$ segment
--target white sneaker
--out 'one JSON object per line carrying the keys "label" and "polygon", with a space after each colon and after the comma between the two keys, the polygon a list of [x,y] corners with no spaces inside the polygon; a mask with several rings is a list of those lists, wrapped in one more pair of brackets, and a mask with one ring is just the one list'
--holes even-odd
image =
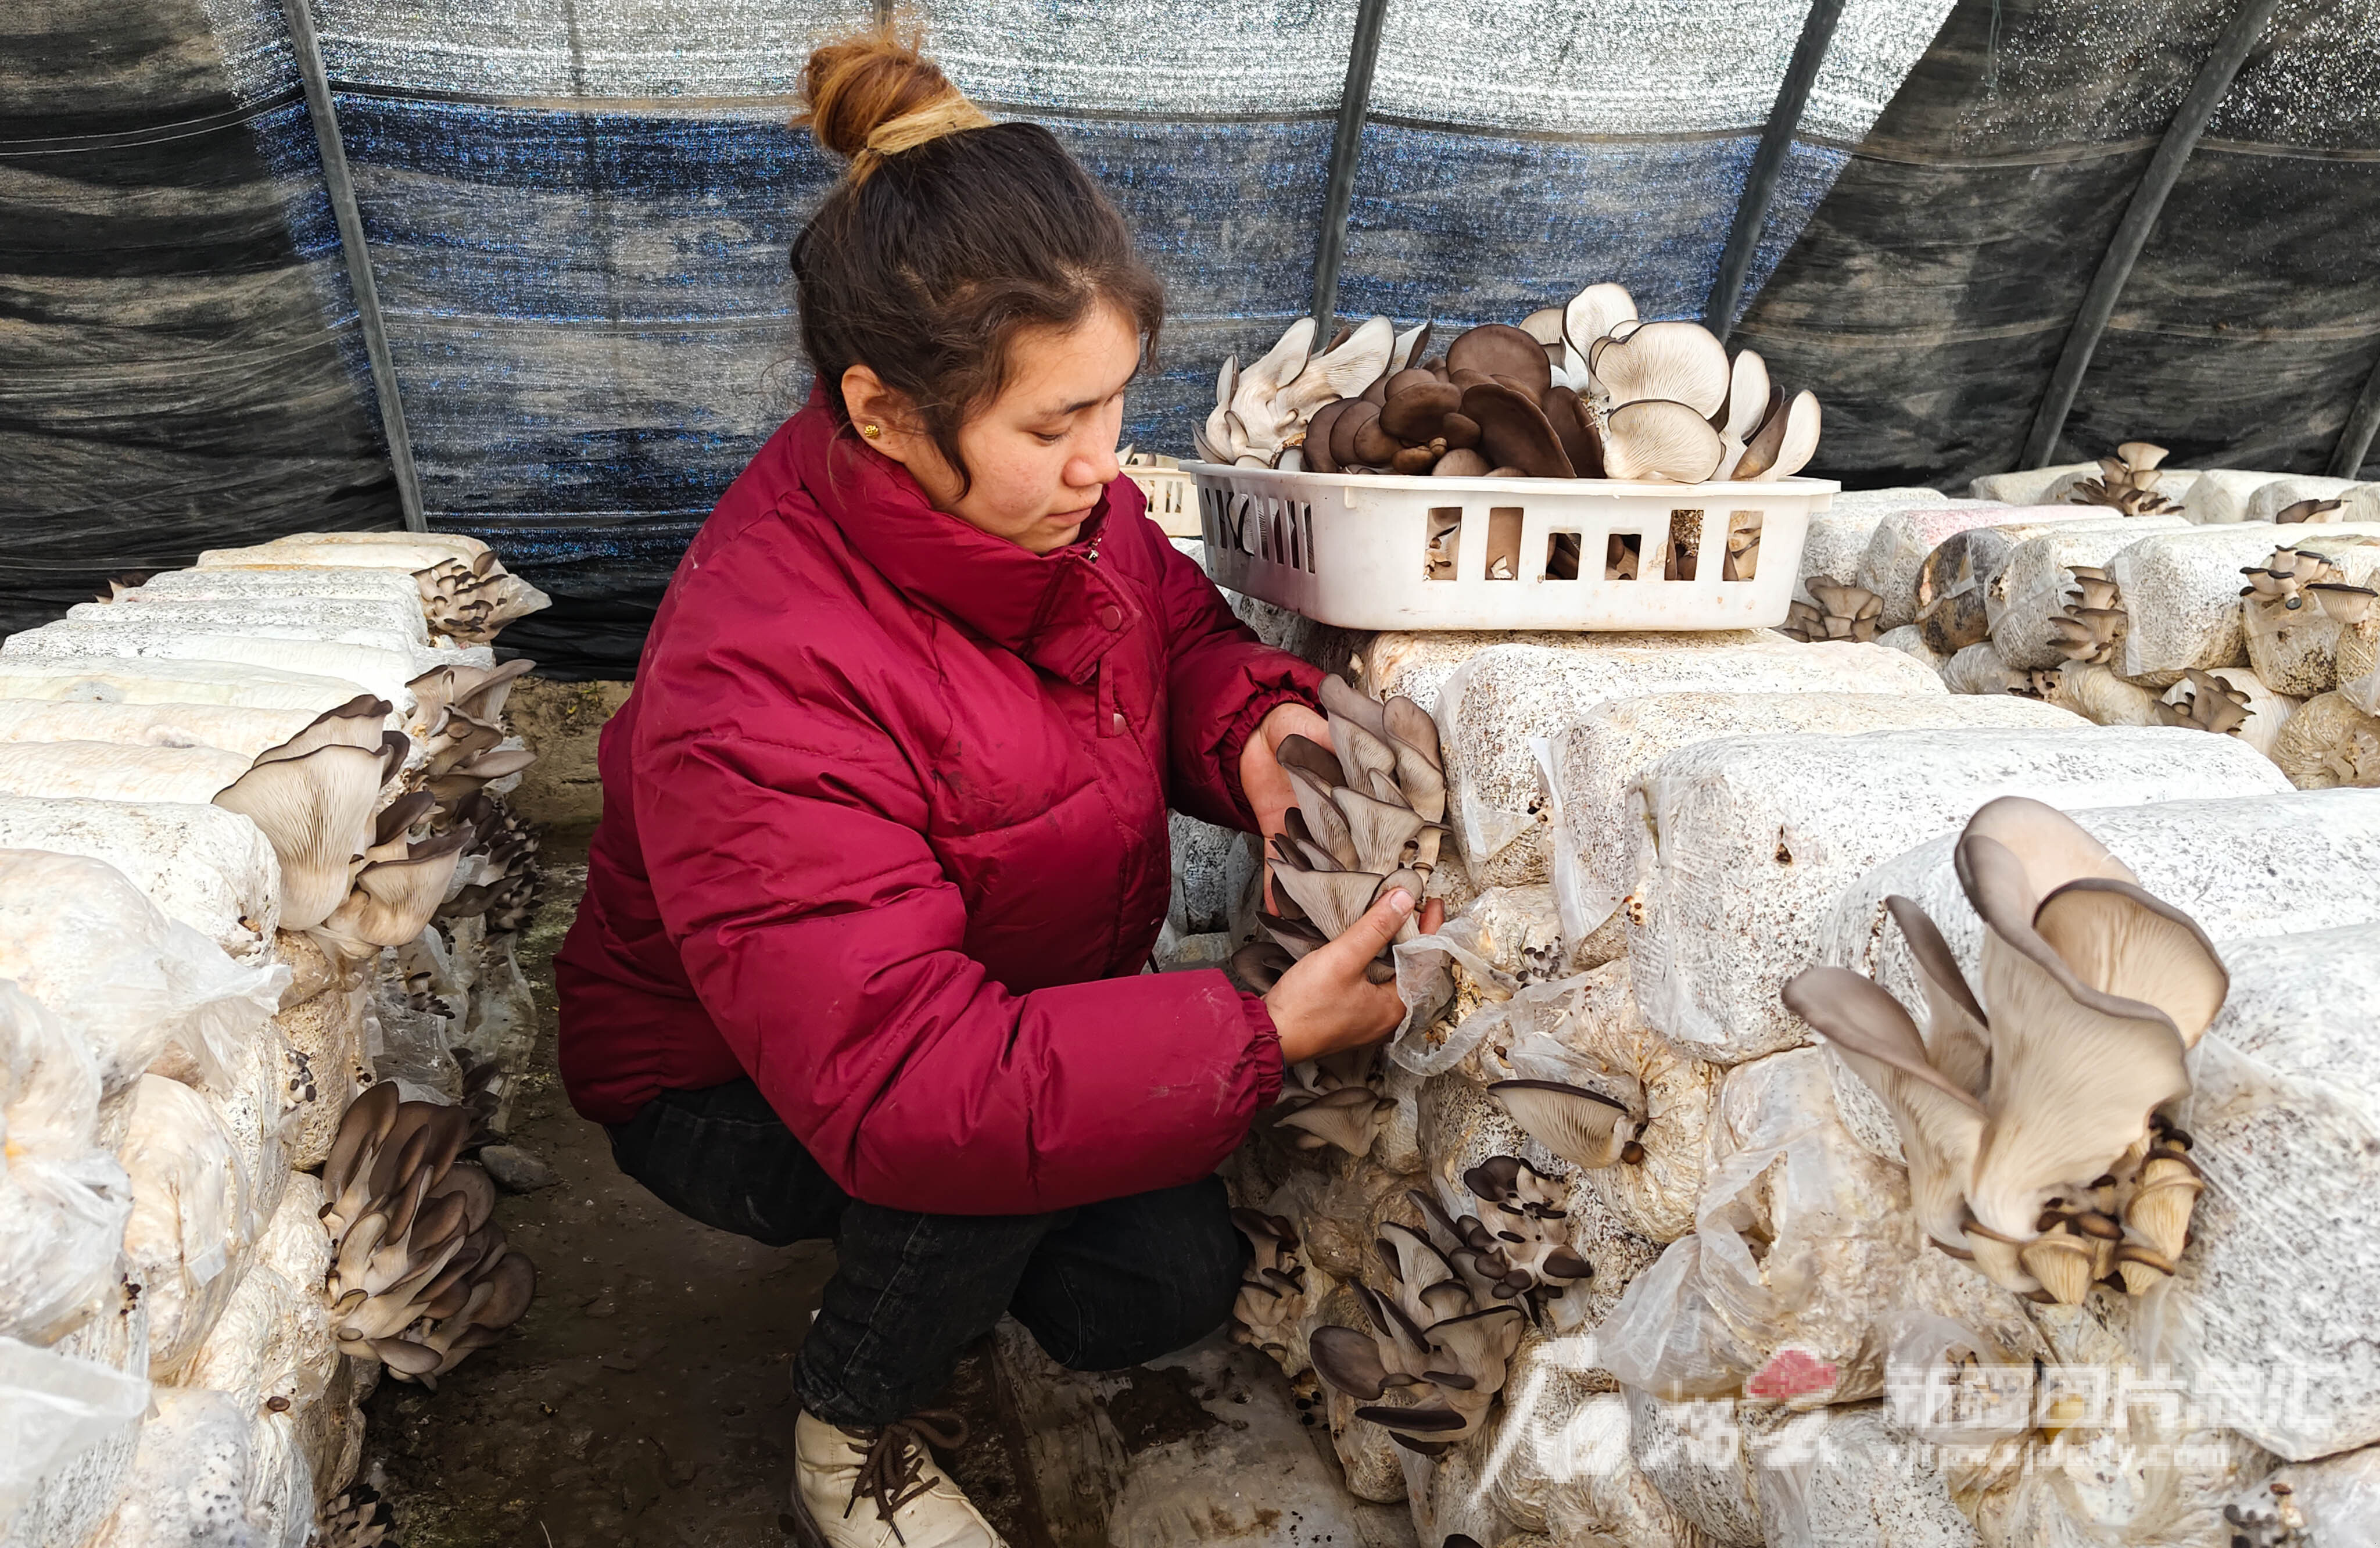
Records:
{"label": "white sneaker", "polygon": [[955,1415],[920,1414],[875,1431],[843,1429],[802,1412],[797,1416],[795,1439],[795,1472],[792,1511],[803,1548],[1007,1548],[1002,1539],[936,1462],[926,1442],[948,1446],[963,1444],[966,1431]]}

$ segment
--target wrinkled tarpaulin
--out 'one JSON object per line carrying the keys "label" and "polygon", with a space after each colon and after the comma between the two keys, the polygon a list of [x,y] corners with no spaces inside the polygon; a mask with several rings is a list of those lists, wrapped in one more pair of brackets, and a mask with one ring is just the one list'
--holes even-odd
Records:
{"label": "wrinkled tarpaulin", "polygon": [[[625,672],[675,556],[722,486],[806,388],[787,313],[786,245],[835,169],[786,126],[796,71],[817,36],[870,20],[874,7],[713,0],[540,0],[427,7],[403,0],[318,0],[315,9],[432,526],[482,534],[558,600],[554,611],[508,631],[506,641],[569,675]],[[1800,128],[1747,286],[1746,337],[1828,399],[1825,470],[1944,481],[2008,466],[2125,195],[2230,6],[2205,0],[1849,0]],[[1452,323],[1510,317],[1607,276],[1626,282],[1651,315],[1698,315],[1803,12],[1710,0],[1546,0],[1525,6],[1388,3],[1350,218],[1338,308]],[[917,10],[953,79],[991,108],[1047,122],[1110,187],[1170,285],[1165,373],[1135,395],[1128,435],[1179,450],[1222,353],[1260,347],[1306,307],[1355,0],[1189,6],[939,0]],[[2069,446],[2151,433],[2228,459],[2317,469],[2373,355],[2370,45],[2373,18],[2310,0],[2283,8],[2173,201],[2077,404]],[[349,445],[376,428],[326,213],[303,177],[313,155],[277,0],[207,0],[221,55],[212,83],[285,209],[280,267],[245,269],[250,308],[314,320],[319,353],[347,361],[344,381],[272,368],[229,383],[175,382],[194,423],[157,434],[173,449],[205,441],[248,470],[229,500],[164,466],[99,467],[53,450],[87,433],[76,415],[120,396],[110,369],[66,367],[38,397],[0,384],[0,430],[45,468],[38,498],[0,486],[0,522],[75,551],[54,513],[103,503],[138,516],[146,548],[292,527],[395,524],[382,464],[353,477]],[[0,165],[19,230],[35,218],[92,271],[121,256],[106,233],[59,217],[130,189],[193,227],[238,226],[226,183],[106,160],[67,193],[16,177],[22,140],[55,131],[63,100],[9,81]],[[146,0],[120,53],[171,55],[203,77],[207,23],[191,1]],[[325,467],[270,467],[229,433],[243,400],[286,415],[285,437]],[[85,30],[101,0],[33,0],[31,32]],[[0,268],[23,273],[18,238],[0,231]],[[2201,180],[2223,155],[2265,169]]]}

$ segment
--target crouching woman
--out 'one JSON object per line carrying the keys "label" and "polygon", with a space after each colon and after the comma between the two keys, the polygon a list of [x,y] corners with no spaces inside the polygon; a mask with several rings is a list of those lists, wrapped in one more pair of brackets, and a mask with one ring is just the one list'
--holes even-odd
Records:
{"label": "crouching woman", "polygon": [[1327,743],[1312,667],[1258,643],[1152,523],[1115,459],[1124,392],[1156,340],[1162,298],[1115,211],[1045,129],[989,122],[915,53],[880,36],[820,50],[805,75],[813,135],[852,164],[795,243],[802,341],[819,386],[729,490],[680,565],[650,632],[633,695],[601,739],[604,805],[583,906],[559,958],[562,1072],[579,1112],[607,1126],[622,1169],[694,1219],[772,1244],[832,1237],[838,1265],[796,1360],[796,1517],[814,1543],[948,1548],[999,1541],[924,1447],[915,1416],[948,1382],[957,1352],[1011,1312],[1067,1366],[1116,1369],[1184,1347],[1226,1321],[1245,1255],[1213,1170],[1277,1094],[1285,1064],[1379,1039],[1402,1015],[1395,993],[1363,972],[1415,902],[1400,891],[1257,998],[1212,970],[1143,974],[1170,898],[1169,807],[1244,829],[1276,829],[1292,795],[1273,750],[1293,731]]}

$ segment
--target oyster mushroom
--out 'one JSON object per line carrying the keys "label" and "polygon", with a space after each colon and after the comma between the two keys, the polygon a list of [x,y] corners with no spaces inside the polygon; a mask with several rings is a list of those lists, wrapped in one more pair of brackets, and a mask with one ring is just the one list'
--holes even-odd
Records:
{"label": "oyster mushroom", "polygon": [[1451,344],[1445,360],[1451,372],[1476,372],[1483,378],[1502,382],[1534,406],[1551,384],[1551,367],[1542,345],[1523,329],[1490,323],[1468,330]]}
{"label": "oyster mushroom", "polygon": [[213,797],[212,803],[249,817],[265,834],[280,864],[281,928],[297,932],[311,928],[326,920],[347,892],[349,859],[367,846],[372,810],[385,778],[381,750],[334,741],[301,755],[261,762]]}
{"label": "oyster mushroom", "polygon": [[1733,372],[1723,345],[1700,324],[1682,322],[1652,322],[1623,335],[1607,335],[1588,351],[1594,379],[1611,410],[1637,401],[1664,400],[1682,404],[1706,423],[1729,404]]}
{"label": "oyster mushroom", "polygon": [[[1582,375],[1597,344],[1623,323],[1636,322],[1637,307],[1624,286],[1607,282],[1586,286],[1565,307],[1563,334],[1572,375]],[[1569,384],[1583,394],[1591,390],[1589,382],[1574,380]]]}
{"label": "oyster mushroom", "polygon": [[1954,1257],[1969,1261],[1974,1256],[1964,1233],[1966,1188],[1982,1139],[1985,1120],[1983,1103],[1976,1092],[1938,1067],[1912,1020],[1893,997],[1865,977],[1840,968],[1818,967],[1806,969],[1784,985],[1784,1004],[1823,1035],[1835,1052],[1891,1111],[1909,1168],[1912,1213],[1930,1241]]}
{"label": "oyster mushroom", "polygon": [[1868,641],[1876,640],[1884,599],[1869,590],[1824,576],[1812,576],[1803,582],[1814,603],[1792,602],[1789,606],[1789,620],[1779,631],[1805,642],[1836,640]]}
{"label": "oyster mushroom", "polygon": [[1624,1103],[1585,1088],[1548,1080],[1518,1079],[1495,1082],[1487,1089],[1522,1127],[1556,1155],[1575,1165],[1591,1169],[1640,1161],[1643,1152],[1635,1141],[1643,1123]]}
{"label": "oyster mushroom", "polygon": [[1526,477],[1564,478],[1574,476],[1572,469],[1550,421],[1533,397],[1505,382],[1485,382],[1473,384],[1463,392],[1461,414],[1479,427],[1479,452],[1494,468],[1511,468]]}
{"label": "oyster mushroom", "polygon": [[1387,317],[1375,315],[1321,353],[1312,356],[1292,380],[1275,396],[1275,405],[1298,424],[1330,402],[1354,396],[1386,373],[1396,345],[1393,324]]}
{"label": "oyster mushroom", "polygon": [[[2254,694],[2233,685],[2228,672],[2222,675],[2192,667],[2152,710],[2159,725],[2204,730],[2259,742],[2261,750],[2268,750],[2280,725],[2255,726],[2256,736],[2249,734],[2252,723],[2261,717]],[[2266,693],[2264,710],[2277,721],[2287,718],[2283,700]]]}
{"label": "oyster mushroom", "polygon": [[1815,396],[1805,390],[1784,401],[1781,388],[1772,390],[1772,408],[1756,432],[1747,441],[1729,477],[1736,481],[1771,481],[1798,473],[1815,454],[1821,428],[1821,409]]}
{"label": "oyster mushroom", "polygon": [[1305,1271],[1297,1256],[1300,1241],[1290,1220],[1247,1208],[1231,1211],[1232,1223],[1250,1242],[1254,1252],[1234,1303],[1234,1339],[1286,1359],[1304,1303]]}
{"label": "oyster mushroom", "polygon": [[368,957],[382,948],[400,946],[418,938],[445,896],[464,848],[474,839],[474,831],[467,826],[407,845],[405,857],[370,861],[357,871],[353,888],[346,899],[312,932],[323,948],[353,960]]}
{"label": "oyster mushroom", "polygon": [[[2006,797],[1980,811],[1953,851],[1962,890],[1985,924],[1982,962],[1983,1003],[1992,1008],[1992,1069],[1985,1101],[1990,1121],[1967,1193],[1975,1225],[1999,1249],[2027,1245],[2053,1196],[2081,1197],[2148,1132],[2152,1115],[2189,1092],[2182,1058],[2221,1006],[2228,979],[2212,945],[2188,916],[2145,893],[2070,820],[2039,803]],[[1978,1248],[1978,1261],[2013,1290],[2035,1275]]]}
{"label": "oyster mushroom", "polygon": [[385,719],[393,708],[388,701],[367,692],[321,714],[287,740],[257,753],[257,762],[299,758],[326,745],[345,745],[379,750],[383,744]]}
{"label": "oyster mushroom", "polygon": [[2331,518],[2331,514],[2342,508],[2343,501],[2337,499],[2308,499],[2296,502],[2277,511],[2272,518],[2276,524],[2320,523]]}
{"label": "oyster mushroom", "polygon": [[1644,397],[1628,401],[1609,411],[1601,445],[1605,472],[1613,479],[1660,479],[1690,483],[1705,481],[1717,474],[1726,451],[1721,434],[1710,425],[1706,412],[1684,401]]}
{"label": "oyster mushroom", "polygon": [[2117,509],[2128,516],[2157,514],[2180,509],[2176,503],[2155,491],[2160,476],[2158,469],[2168,454],[2165,448],[2140,441],[2121,445],[2114,457],[2099,458],[2100,478],[2081,481],[2069,494],[2068,504],[2104,506]]}
{"label": "oyster mushroom", "polygon": [[1739,351],[1731,363],[1729,396],[1720,428],[1724,435],[1739,444],[1747,443],[1783,399],[1775,396],[1764,359],[1756,352],[1748,348]]}

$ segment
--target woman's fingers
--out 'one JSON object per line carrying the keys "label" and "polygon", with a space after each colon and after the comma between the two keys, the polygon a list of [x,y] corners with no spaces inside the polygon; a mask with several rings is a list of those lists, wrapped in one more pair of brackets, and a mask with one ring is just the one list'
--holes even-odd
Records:
{"label": "woman's fingers", "polygon": [[1399,887],[1378,901],[1339,937],[1311,952],[1286,972],[1264,998],[1281,1040],[1284,1059],[1292,1064],[1342,1049],[1375,1042],[1396,1029],[1405,1009],[1392,984],[1371,984],[1365,969],[1384,951],[1414,908],[1412,895]]}

